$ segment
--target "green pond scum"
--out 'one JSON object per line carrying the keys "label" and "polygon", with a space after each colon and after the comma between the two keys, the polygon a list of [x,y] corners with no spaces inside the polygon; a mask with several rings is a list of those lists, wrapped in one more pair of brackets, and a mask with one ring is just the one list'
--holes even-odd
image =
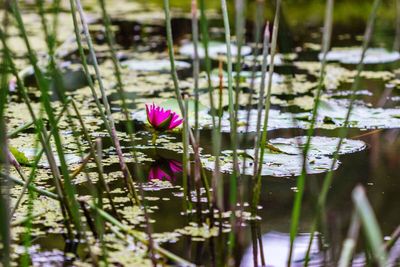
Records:
{"label": "green pond scum", "polygon": [[0,266],[288,266],[400,266],[400,0],[328,0],[324,1],[276,0],[147,0],[0,0]]}

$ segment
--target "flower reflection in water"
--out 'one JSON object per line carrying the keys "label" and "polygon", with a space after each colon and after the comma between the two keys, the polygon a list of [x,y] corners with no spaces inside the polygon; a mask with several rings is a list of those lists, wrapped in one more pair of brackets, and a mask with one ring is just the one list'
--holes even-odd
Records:
{"label": "flower reflection in water", "polygon": [[[289,234],[277,232],[273,231],[262,235],[263,250],[267,266],[273,266],[275,267],[286,266],[289,252],[290,238]],[[310,239],[310,234],[301,234],[294,240],[293,263],[293,267],[304,266],[304,259]],[[311,259],[310,266],[324,266],[324,259],[320,253],[320,250],[318,246],[318,235],[317,233],[312,241],[310,257]],[[253,266],[253,252],[252,247],[249,247],[242,259],[240,266],[242,267],[249,266]],[[259,258],[258,261],[258,265],[261,262],[260,253],[258,253]]]}
{"label": "flower reflection in water", "polygon": [[148,179],[149,181],[157,179],[158,180],[166,180],[171,182],[175,180],[176,179],[175,174],[182,172],[182,163],[173,159],[159,158],[153,163],[151,167],[148,175]]}

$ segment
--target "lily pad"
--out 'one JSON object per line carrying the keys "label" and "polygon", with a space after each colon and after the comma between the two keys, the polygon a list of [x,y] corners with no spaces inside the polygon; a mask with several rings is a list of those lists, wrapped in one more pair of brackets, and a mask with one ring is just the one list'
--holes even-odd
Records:
{"label": "lily pad", "polygon": [[[369,48],[366,52],[364,59],[364,64],[373,64],[388,63],[400,60],[400,53],[396,51],[390,52],[385,49],[381,48]],[[338,61],[344,64],[358,64],[361,58],[362,50],[361,48],[346,48],[344,49],[335,49],[329,52],[325,58],[329,61]],[[322,58],[322,54],[320,54],[319,57],[320,61]]]}
{"label": "lily pad", "polygon": [[[311,138],[310,149],[307,155],[327,155],[325,156],[333,155],[336,149],[340,138],[317,136]],[[282,151],[282,153],[293,154],[301,154],[305,145],[307,141],[307,136],[299,136],[292,138],[281,138],[271,139],[269,142],[275,147]],[[359,140],[344,139],[342,143],[341,148],[339,151],[339,154],[344,154],[353,153],[365,149],[366,145],[363,141]]]}
{"label": "lily pad", "polygon": [[[214,59],[221,55],[226,55],[227,53],[227,48],[226,43],[210,41],[208,47],[208,53],[210,58],[214,58]],[[193,43],[184,43],[179,49],[179,53],[190,57],[194,57],[194,48]],[[205,58],[205,50],[203,45],[199,43],[198,50],[198,54],[199,58]],[[244,55],[250,54],[252,49],[248,46],[242,46],[241,49],[241,54]],[[237,56],[237,51],[238,49],[236,45],[232,44],[231,46],[231,50],[232,56]]]}
{"label": "lily pad", "polygon": [[[65,153],[64,155],[66,162],[67,166],[77,164],[81,162],[82,158],[75,154],[69,153]],[[35,148],[21,148],[20,151],[25,155],[28,160],[32,162],[35,160],[36,150]],[[38,165],[42,167],[46,167],[46,168],[50,166],[45,155],[44,153]],[[61,165],[58,155],[54,151],[53,155],[54,155],[57,166]]]}
{"label": "lily pad", "polygon": [[[263,160],[261,175],[265,176],[267,175],[279,177],[297,176],[301,174],[303,158],[302,153],[302,148],[306,142],[307,137],[303,136],[292,138],[279,138],[270,140],[270,143],[280,150],[275,150],[265,149],[266,153]],[[307,159],[307,174],[317,174],[329,171],[333,163],[332,155],[335,151],[340,138],[320,137],[313,137],[311,141],[311,147]],[[253,175],[254,171],[254,160],[255,153],[254,149],[247,149],[238,155],[250,155],[245,157],[239,156],[239,170],[242,174],[249,175]],[[362,150],[366,148],[366,144],[359,140],[344,139],[343,144],[339,152],[341,154],[353,153]],[[220,159],[220,168],[222,172],[229,173],[233,172],[233,166],[232,151],[224,150]],[[213,157],[206,156],[202,158],[206,169],[214,171],[215,167],[215,161]],[[337,161],[333,168],[335,171],[339,166],[341,161]]]}
{"label": "lily pad", "polygon": [[[170,61],[168,60],[140,60],[132,59],[125,61],[121,62],[121,65],[126,67],[131,70],[135,71],[148,72],[164,72],[169,71],[171,70]],[[187,69],[191,67],[191,64],[183,61],[175,61],[175,65],[177,69],[178,70]]]}

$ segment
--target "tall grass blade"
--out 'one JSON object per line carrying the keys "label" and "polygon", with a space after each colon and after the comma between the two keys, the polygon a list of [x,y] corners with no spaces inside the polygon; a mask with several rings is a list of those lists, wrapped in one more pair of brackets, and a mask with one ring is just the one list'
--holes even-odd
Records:
{"label": "tall grass blade", "polygon": [[[271,103],[270,103],[272,83],[272,77],[274,69],[274,62],[277,45],[278,32],[280,15],[281,1],[277,0],[274,20],[273,27],[271,46],[271,58],[269,67],[268,78],[267,93],[265,98],[264,107],[264,116],[263,127],[261,135],[260,148],[257,170],[254,171],[255,175],[254,176],[256,183],[253,190],[252,207],[253,214],[254,214],[259,201],[261,190],[261,177],[262,163],[264,159],[265,150],[267,141],[268,133],[268,122],[269,114]],[[266,60],[266,58],[263,59]]]}
{"label": "tall grass blade", "polygon": [[[234,260],[230,258],[235,244],[236,220],[235,212],[236,208],[237,196],[237,182],[239,174],[238,167],[237,142],[237,124],[235,108],[236,104],[237,96],[234,100],[233,93],[233,78],[232,74],[233,70],[232,58],[231,43],[231,37],[229,20],[226,0],[221,0],[221,7],[224,25],[225,35],[225,40],[227,52],[226,56],[227,64],[228,90],[228,107],[230,124],[230,128],[231,145],[233,153],[233,171],[230,177],[229,185],[230,185],[229,197],[230,201],[231,219],[230,217],[232,230],[229,236],[228,257],[228,261]],[[234,264],[233,262],[229,262],[229,264]],[[238,94],[238,87],[237,92]]]}
{"label": "tall grass blade", "polygon": [[[96,74],[96,77],[101,93],[102,100],[109,125],[111,137],[119,160],[121,170],[125,178],[130,193],[135,200],[137,204],[140,204],[140,199],[139,201],[138,195],[134,186],[133,179],[125,161],[117,134],[114,120],[112,116],[110,106],[107,97],[105,89],[98,64],[97,59],[91,37],[89,32],[88,25],[80,0],[76,0],[75,2],[77,10],[80,16],[81,21],[84,34],[88,45],[89,51],[90,56],[93,62],[93,66]],[[71,0],[70,2],[73,15],[75,17],[75,5],[73,5],[73,0]],[[77,34],[77,39],[79,38]]]}
{"label": "tall grass blade", "polygon": [[[321,67],[317,90],[315,97],[310,127],[307,132],[307,140],[303,150],[302,172],[300,176],[297,180],[297,185],[296,183],[297,190],[292,211],[290,234],[290,246],[288,262],[288,266],[290,266],[293,250],[293,246],[295,238],[297,234],[297,230],[300,218],[301,210],[301,205],[304,192],[305,181],[307,177],[307,163],[308,153],[310,148],[312,136],[314,135],[314,131],[315,123],[317,118],[318,110],[320,102],[320,98],[322,94],[325,74],[326,64],[326,57],[330,47],[332,29],[333,17],[333,8],[334,0],[327,0],[326,3],[324,29],[322,41],[322,54]],[[313,233],[311,233],[310,243],[313,239]],[[307,256],[306,261],[307,263]]]}
{"label": "tall grass blade", "polygon": [[[367,24],[365,31],[363,40],[362,51],[353,84],[352,83],[350,101],[348,109],[343,126],[340,130],[339,135],[339,141],[336,148],[336,151],[333,156],[333,160],[331,165],[330,170],[325,176],[321,191],[318,198],[316,211],[317,213],[312,223],[311,236],[313,236],[314,232],[317,228],[318,221],[319,217],[323,215],[323,210],[325,206],[327,195],[332,182],[333,176],[333,169],[337,162],[338,158],[338,152],[340,149],[344,138],[346,137],[348,130],[349,121],[353,105],[355,101],[356,97],[356,91],[358,90],[360,83],[360,76],[364,66],[363,61],[364,63],[365,54],[369,45],[372,35],[377,11],[381,1],[379,0],[375,0],[373,4],[372,8]],[[311,242],[307,250],[307,256],[310,252]]]}
{"label": "tall grass blade", "polygon": [[[181,90],[179,86],[179,82],[175,62],[175,58],[174,53],[171,20],[169,5],[169,0],[163,0],[163,4],[165,17],[167,40],[168,52],[170,63],[172,80],[173,80],[175,96],[177,100],[182,117],[186,117],[186,112],[184,105],[183,98]],[[194,152],[195,161],[197,166],[201,167],[199,148],[194,135],[189,127],[188,135],[189,133],[189,140]],[[201,175],[201,179],[206,193],[207,199],[207,203],[210,207],[212,201],[209,187],[207,179],[204,172],[200,171]]]}
{"label": "tall grass blade", "polygon": [[[0,261],[3,266],[6,267],[10,266],[11,252],[11,232],[10,225],[9,202],[9,185],[6,179],[0,179],[0,218],[2,218],[2,222],[0,226],[0,245],[2,252],[0,255]],[[4,114],[6,109],[8,93],[8,73],[9,65],[7,57],[4,56],[4,50],[0,64],[1,68],[0,69],[1,73],[0,82],[0,167],[5,173],[9,173],[9,162],[7,156],[8,149],[7,133]],[[7,21],[7,23],[3,23],[5,27],[9,26]]]}
{"label": "tall grass blade", "polygon": [[72,234],[69,221],[66,212],[68,209],[65,199],[64,193],[61,187],[59,170],[55,162],[55,159],[50,147],[45,141],[48,137],[46,132],[42,129],[44,129],[43,121],[41,119],[37,119],[30,102],[26,89],[15,65],[13,59],[11,52],[8,46],[4,32],[0,28],[0,37],[3,47],[3,54],[8,61],[11,73],[16,77],[17,88],[25,103],[28,109],[28,111],[35,125],[36,129],[40,134],[39,135],[40,142],[42,146],[45,150],[46,154],[53,176],[57,191],[60,201],[61,210],[63,214],[65,224],[67,228],[70,238],[72,238]]}
{"label": "tall grass blade", "polygon": [[67,203],[66,204],[67,210],[78,232],[81,232],[81,223],[78,204],[75,198],[75,190],[70,180],[68,169],[58,128],[57,124],[55,122],[55,117],[54,112],[50,103],[49,92],[49,85],[38,65],[38,61],[36,56],[30,45],[20,11],[19,7],[16,1],[13,1],[11,7],[21,34],[28,52],[28,57],[33,67],[36,81],[41,92],[42,102],[51,126],[54,130],[54,134],[53,135],[61,167],[61,172],[63,176],[65,193]]}
{"label": "tall grass blade", "polygon": [[365,235],[371,248],[372,253],[378,265],[382,267],[387,266],[387,257],[383,242],[383,237],[376,218],[367,198],[364,190],[361,186],[357,186],[352,193],[352,198],[356,208],[357,213],[361,220]]}
{"label": "tall grass blade", "polygon": [[338,267],[346,267],[350,266],[355,248],[357,243],[358,235],[360,228],[360,219],[357,213],[355,212],[354,211],[351,221],[347,236],[344,242],[340,257],[338,264]]}

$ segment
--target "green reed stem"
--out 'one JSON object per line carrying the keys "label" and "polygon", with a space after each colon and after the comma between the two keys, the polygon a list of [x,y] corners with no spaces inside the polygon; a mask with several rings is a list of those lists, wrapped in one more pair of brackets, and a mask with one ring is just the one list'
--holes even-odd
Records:
{"label": "green reed stem", "polygon": [[[259,96],[257,108],[257,113],[256,132],[254,150],[255,151],[254,156],[254,178],[257,177],[259,152],[261,143],[261,118],[265,93],[265,80],[267,72],[268,60],[270,41],[270,37],[269,24],[267,21],[265,28],[263,42],[263,54],[262,71],[261,69],[262,74],[261,79]],[[255,215],[256,210],[253,210],[253,215]],[[250,115],[250,111],[249,112]]]}
{"label": "green reed stem", "polygon": [[103,173],[103,169],[101,164],[101,160],[98,156],[98,154],[96,151],[95,146],[92,140],[91,139],[88,131],[83,120],[78,108],[73,100],[72,99],[71,103],[80,124],[82,131],[83,134],[85,138],[88,143],[90,152],[95,162],[97,170],[98,170],[99,180],[106,191],[107,196],[110,202],[111,207],[115,216],[118,216],[118,213],[111,195],[110,189],[106,181]]}
{"label": "green reed stem", "polygon": [[[204,56],[205,65],[205,69],[207,77],[208,87],[208,93],[210,101],[210,112],[212,120],[212,139],[211,141],[213,145],[212,153],[215,158],[215,170],[212,175],[212,184],[214,192],[218,191],[216,187],[216,181],[222,181],[222,177],[219,170],[219,158],[221,142],[221,122],[217,126],[215,120],[216,116],[216,112],[213,95],[214,89],[212,85],[211,76],[211,66],[212,68],[211,60],[209,56],[208,45],[209,47],[208,21],[207,21],[205,0],[200,0],[200,19],[201,39],[204,50],[205,58]],[[216,206],[220,209],[222,209],[223,205],[219,205],[217,198],[211,198],[211,194],[209,198],[213,200],[212,206]],[[205,178],[202,179],[205,180]]]}
{"label": "green reed stem", "polygon": [[[8,185],[7,181],[0,179],[0,217],[2,218],[2,222],[0,226],[0,244],[2,245],[2,249],[0,261],[2,266],[7,267],[11,265],[11,245],[12,241],[11,236],[10,218],[9,209],[9,201],[10,203]],[[9,174],[9,164],[7,154],[8,149],[7,132],[4,114],[6,109],[7,99],[9,90],[8,87],[8,74],[9,62],[8,58],[3,55],[1,62],[0,93],[0,162],[0,166],[5,173]],[[2,22],[6,29],[8,25],[8,19]]]}
{"label": "green reed stem", "polygon": [[197,6],[197,0],[192,0],[191,6],[192,22],[192,35],[194,51],[193,64],[194,91],[195,99],[195,122],[194,127],[195,137],[198,145],[200,140],[199,121],[198,123],[199,117],[199,94],[198,90],[199,84],[199,74],[200,66],[198,49],[199,37]]}
{"label": "green reed stem", "polygon": [[[21,201],[26,191],[29,187],[29,186],[33,181],[35,177],[36,171],[38,167],[39,162],[41,159],[44,152],[44,148],[41,148],[37,154],[36,153],[35,159],[31,167],[32,167],[30,174],[28,179],[24,179],[25,183],[13,209],[12,208],[11,214],[13,215],[18,208]],[[64,104],[64,105],[57,118],[56,119],[56,123],[58,124],[64,114],[64,113],[67,108],[67,104]],[[50,143],[50,140],[54,130],[52,129],[48,136],[47,135],[46,143]],[[66,102],[69,103],[69,102],[70,101]]]}
{"label": "green reed stem", "polygon": [[51,126],[54,130],[54,134],[53,135],[61,167],[61,172],[63,176],[65,192],[67,197],[66,199],[70,208],[68,210],[76,228],[80,232],[81,230],[81,223],[79,213],[79,208],[77,202],[75,198],[75,190],[70,180],[68,169],[63,150],[64,151],[59,132],[58,126],[55,122],[55,118],[53,110],[50,103],[49,90],[48,82],[45,79],[43,74],[38,66],[38,61],[35,54],[32,49],[29,42],[25,28],[17,2],[13,0],[12,5],[12,10],[15,17],[21,34],[24,40],[27,49],[30,62],[32,64],[37,82],[41,93],[42,103],[44,107]]}
{"label": "green reed stem", "polygon": [[[324,28],[322,42],[322,51],[323,57],[321,63],[321,67],[317,90],[314,102],[310,127],[307,132],[307,140],[303,150],[302,172],[300,176],[297,180],[297,190],[295,197],[292,213],[290,239],[290,247],[288,259],[288,265],[290,266],[293,250],[293,246],[295,238],[297,234],[297,230],[300,218],[302,198],[303,198],[305,181],[307,177],[307,162],[308,154],[311,144],[312,137],[314,134],[315,125],[317,117],[318,110],[320,102],[320,98],[322,94],[325,74],[326,64],[326,56],[329,50],[332,30],[333,10],[333,0],[327,0],[326,4]],[[310,238],[310,243],[312,242],[312,238]],[[308,258],[306,256],[306,263]]]}
{"label": "green reed stem", "polygon": [[[204,52],[205,68],[207,77],[208,87],[208,91],[210,102],[210,111],[212,118],[212,123],[213,129],[217,129],[216,128],[215,119],[215,106],[213,96],[213,88],[211,78],[211,70],[212,66],[210,57],[209,56],[208,46],[209,44],[208,23],[207,19],[206,10],[205,0],[200,0],[200,19],[201,39],[204,50]],[[220,134],[215,130],[213,131],[213,139],[214,139]],[[215,134],[214,133],[217,133],[218,135],[214,136]]]}
{"label": "green reed stem", "polygon": [[221,7],[224,24],[225,34],[225,39],[227,51],[227,65],[228,87],[228,107],[230,119],[231,137],[231,142],[233,153],[233,171],[230,177],[230,199],[231,219],[232,230],[229,236],[228,261],[230,259],[235,243],[235,229],[236,219],[235,213],[237,198],[237,191],[238,167],[237,142],[237,123],[236,119],[235,106],[233,94],[233,81],[232,74],[233,70],[232,63],[231,38],[229,20],[227,8],[226,0],[221,0]]}
{"label": "green reed stem", "polygon": [[[75,0],[76,8],[72,1],[74,0],[70,0],[72,15],[76,17],[75,13],[77,9],[80,16],[83,32],[87,42],[90,56],[93,62],[93,66],[96,74],[96,77],[101,93],[102,100],[107,118],[110,130],[110,134],[119,159],[120,167],[126,181],[128,189],[133,198],[135,199],[136,203],[140,205],[140,201],[134,185],[133,179],[129,170],[127,167],[122,151],[115,126],[115,123],[111,113],[110,107],[101,75],[94,48],[91,37],[89,31],[88,26],[84,12],[80,0]],[[80,38],[79,34],[77,34],[76,39]],[[76,18],[73,19],[76,20]]]}
{"label": "green reed stem", "polygon": [[61,209],[63,213],[64,221],[68,231],[70,239],[72,237],[72,233],[70,230],[70,223],[67,216],[66,211],[70,214],[70,209],[68,205],[67,201],[64,201],[65,195],[61,186],[61,182],[60,175],[58,167],[55,162],[55,159],[50,147],[45,141],[47,138],[47,134],[44,130],[43,121],[41,120],[37,120],[29,99],[27,92],[17,70],[12,57],[10,49],[9,49],[6,41],[6,37],[3,31],[0,29],[0,38],[2,42],[3,46],[3,50],[4,56],[8,59],[11,72],[16,78],[17,82],[17,87],[24,100],[24,101],[27,106],[30,115],[33,121],[38,132],[40,132],[39,136],[42,146],[45,150],[54,179],[57,191],[58,194],[63,201],[60,200]]}
{"label": "green reed stem", "polygon": [[352,198],[355,205],[356,211],[358,216],[359,216],[363,226],[365,234],[371,248],[373,256],[380,267],[389,266],[385,263],[387,263],[387,257],[383,242],[383,237],[376,218],[367,198],[364,190],[361,186],[357,186],[352,193]]}
{"label": "green reed stem", "polygon": [[275,15],[274,19],[272,36],[271,47],[271,58],[269,67],[267,92],[265,100],[264,119],[260,145],[260,156],[258,161],[259,163],[257,171],[257,177],[253,192],[252,209],[253,213],[257,212],[256,211],[260,196],[261,190],[261,178],[262,164],[264,159],[265,149],[267,141],[268,129],[268,122],[270,106],[270,102],[272,83],[272,77],[274,69],[274,61],[276,50],[279,25],[280,11],[281,1],[277,0]]}
{"label": "green reed stem", "polygon": [[[183,149],[183,170],[182,174],[183,184],[183,199],[184,197],[183,206],[184,212],[187,213],[188,207],[190,211],[191,209],[191,202],[189,198],[188,200],[188,192],[190,192],[189,188],[188,187],[188,183],[190,172],[190,159],[188,150],[189,146],[188,129],[188,118],[187,114],[185,118],[184,116],[183,125],[182,137]],[[185,107],[187,110],[188,106],[188,101],[189,100],[185,99]]]}
{"label": "green reed stem", "polygon": [[[198,49],[199,36],[197,12],[197,0],[192,0],[191,6],[192,20],[192,36],[194,49],[193,66],[194,91],[195,99],[194,108],[195,106],[195,116],[194,133],[197,146],[194,152],[198,154],[198,148],[200,144],[199,116],[199,75],[200,65]],[[196,191],[199,195],[200,191],[201,169],[201,163],[198,157],[196,157],[194,168],[194,176]],[[186,131],[186,136],[187,140],[186,147],[189,143],[189,128],[188,103],[186,98],[185,100],[186,118],[186,122],[184,131]],[[198,195],[198,201],[197,205],[199,213],[198,216],[199,220],[201,220],[200,200],[200,196]],[[202,180],[207,182],[206,178]],[[188,203],[191,204],[190,200]],[[210,198],[208,202],[210,203]]]}
{"label": "green reed stem", "polygon": [[352,216],[351,222],[346,239],[344,242],[338,264],[338,267],[346,267],[350,266],[355,248],[357,243],[358,235],[360,227],[360,218],[356,212],[354,212]]}
{"label": "green reed stem", "polygon": [[[30,184],[28,187],[29,189],[34,191],[42,195],[46,196],[55,200],[61,200],[61,198],[59,196],[59,195],[53,193],[45,189],[40,188],[34,185]],[[19,179],[5,173],[4,172],[0,172],[0,177],[7,179],[18,185],[23,186],[25,185],[25,182]]]}
{"label": "green reed stem", "polygon": [[[240,87],[240,76],[242,68],[242,47],[245,42],[245,29],[246,7],[246,0],[235,0],[235,31],[237,48],[237,52],[235,66],[235,70],[236,74],[235,79],[235,118],[239,117],[238,116],[239,106],[239,101],[241,92]],[[243,194],[243,186],[239,168],[238,169],[238,180],[236,188],[237,194],[236,200],[234,204],[239,203],[240,210],[242,210]],[[238,222],[233,221],[235,229],[232,233],[232,236],[234,232],[239,237],[242,228],[238,226],[243,222],[241,217],[236,221]],[[235,139],[237,144],[240,142],[238,138]],[[231,240],[232,242],[235,240]],[[236,146],[239,147],[239,145]]]}
{"label": "green reed stem", "polygon": [[[357,71],[351,88],[351,92],[350,101],[348,109],[343,126],[340,130],[339,135],[339,141],[337,145],[336,150],[334,154],[330,170],[325,176],[321,191],[318,198],[317,207],[317,213],[312,224],[313,225],[317,225],[318,220],[317,218],[322,215],[321,211],[325,206],[327,195],[332,182],[333,176],[333,170],[336,164],[338,159],[339,153],[343,140],[346,136],[348,131],[349,122],[351,113],[356,97],[356,91],[358,90],[360,83],[360,77],[364,66],[363,61],[373,33],[373,30],[378,8],[380,4],[381,0],[374,0],[371,12],[369,17],[364,35],[361,55],[360,60],[357,66]],[[310,244],[307,253],[309,256]],[[312,231],[310,235],[313,235]],[[306,258],[306,262],[308,261]]]}
{"label": "green reed stem", "polygon": [[241,63],[242,55],[242,47],[245,42],[244,34],[245,30],[245,22],[244,20],[246,16],[246,5],[245,0],[234,0],[235,6],[235,33],[236,37],[237,51],[235,67],[236,74],[235,81],[235,117],[237,117],[238,112],[239,108],[240,86]]}
{"label": "green reed stem", "polygon": [[26,123],[18,127],[12,131],[7,134],[7,138],[11,138],[15,137],[20,133],[32,126],[35,123],[31,122],[27,122],[29,123]]}
{"label": "green reed stem", "polygon": [[400,224],[390,236],[390,241],[389,239],[385,245],[385,248],[387,251],[391,249],[396,242],[400,237]]}
{"label": "green reed stem", "polygon": [[[147,239],[142,233],[136,230],[131,229],[127,226],[123,224],[109,214],[103,210],[96,207],[91,206],[91,210],[92,209],[98,213],[103,219],[107,221],[116,227],[120,230],[126,233],[131,236],[136,240],[144,244],[148,244],[149,241]],[[180,257],[162,248],[158,245],[154,243],[154,250],[161,255],[172,260],[178,264],[182,266],[196,266],[191,263]]]}
{"label": "green reed stem", "polygon": [[[102,11],[106,32],[106,39],[111,53],[111,57],[113,64],[117,81],[117,89],[120,97],[122,101],[122,108],[126,121],[126,125],[128,133],[132,147],[132,154],[135,161],[138,162],[138,159],[135,147],[134,146],[135,143],[133,134],[134,130],[132,124],[132,120],[127,107],[125,95],[124,86],[122,81],[120,65],[118,60],[114,46],[115,42],[114,37],[112,33],[111,26],[111,22],[106,10],[106,6],[104,0],[99,0]],[[143,184],[139,183],[139,188],[140,194],[143,200],[143,207],[147,233],[149,237],[149,249],[152,261],[155,263],[155,260],[153,250],[153,241],[151,233],[151,228],[149,220],[149,217],[146,205],[146,200],[142,189],[142,185]],[[135,165],[137,175],[138,175],[140,180],[144,182],[144,176],[142,171],[138,164]],[[153,138],[153,143],[155,143],[154,140]]]}
{"label": "green reed stem", "polygon": [[[264,11],[265,5],[264,0],[256,0],[256,10],[254,19],[255,23],[254,34],[254,42],[255,46],[253,54],[253,58],[251,74],[250,91],[247,102],[247,107],[246,123],[245,138],[247,138],[249,127],[250,113],[252,106],[252,101],[254,93],[254,85],[256,73],[257,58],[259,54],[259,44],[261,41],[261,37],[260,33],[262,30],[262,24],[264,20]],[[243,172],[245,167],[246,164],[243,164]],[[269,24],[268,26],[268,35],[269,33]],[[246,163],[246,157],[243,162]],[[265,49],[264,44],[262,49]],[[264,31],[264,36],[265,34],[266,28]],[[265,39],[265,35],[264,37],[263,39]]]}
{"label": "green reed stem", "polygon": [[[176,68],[175,63],[175,59],[173,45],[173,39],[172,32],[171,19],[169,7],[169,0],[163,0],[166,28],[167,39],[168,53],[170,61],[171,69],[171,74],[174,86],[175,95],[182,115],[182,117],[186,117],[186,113],[181,92],[179,85],[178,77]],[[198,144],[197,144],[193,133],[189,127],[189,141],[193,148],[196,165],[197,166],[201,167],[201,164]],[[211,196],[206,176],[201,175],[202,182],[206,192],[208,205],[210,206],[211,200]]]}
{"label": "green reed stem", "polygon": [[396,0],[395,2],[396,10],[396,24],[395,28],[396,30],[395,34],[395,38],[393,46],[393,50],[398,51],[400,51],[400,0]]}

